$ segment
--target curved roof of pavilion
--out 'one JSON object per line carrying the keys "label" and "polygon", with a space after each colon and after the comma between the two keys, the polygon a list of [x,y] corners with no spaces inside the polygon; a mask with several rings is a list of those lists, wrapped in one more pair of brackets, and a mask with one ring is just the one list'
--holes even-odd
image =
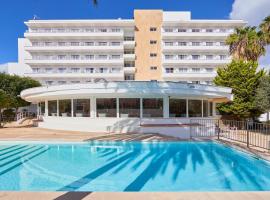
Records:
{"label": "curved roof of pavilion", "polygon": [[81,98],[92,97],[160,97],[167,96],[174,97],[197,98],[204,98],[216,100],[219,99],[227,100],[232,100],[231,88],[212,86],[207,85],[189,84],[174,82],[141,81],[121,81],[117,82],[106,82],[78,84],[38,87],[25,90],[21,92],[21,97],[27,101],[35,103],[40,101],[58,99]]}

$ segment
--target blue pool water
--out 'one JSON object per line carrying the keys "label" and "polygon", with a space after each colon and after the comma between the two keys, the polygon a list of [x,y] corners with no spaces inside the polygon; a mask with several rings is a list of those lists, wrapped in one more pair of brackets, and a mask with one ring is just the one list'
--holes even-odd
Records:
{"label": "blue pool water", "polygon": [[270,164],[265,161],[254,158],[249,155],[220,144],[212,142],[161,142],[151,143],[129,142],[125,143],[121,142],[89,142],[91,143],[71,144],[36,144],[32,143],[24,144],[0,144],[0,190],[31,191],[259,191],[270,190]]}

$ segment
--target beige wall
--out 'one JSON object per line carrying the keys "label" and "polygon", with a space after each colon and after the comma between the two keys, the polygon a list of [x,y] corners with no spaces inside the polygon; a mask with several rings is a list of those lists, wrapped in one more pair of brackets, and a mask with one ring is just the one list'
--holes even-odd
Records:
{"label": "beige wall", "polygon": [[[135,39],[136,43],[135,52],[136,57],[135,64],[136,69],[135,76],[135,80],[161,80],[162,76],[162,68],[161,37],[161,32],[163,17],[163,10],[134,10],[135,27],[136,25],[135,32]],[[158,57],[151,58],[149,53],[156,53]],[[158,31],[150,32],[150,27],[156,27]],[[150,44],[150,40],[156,40],[158,44]],[[150,66],[157,66],[157,70],[150,70]]]}

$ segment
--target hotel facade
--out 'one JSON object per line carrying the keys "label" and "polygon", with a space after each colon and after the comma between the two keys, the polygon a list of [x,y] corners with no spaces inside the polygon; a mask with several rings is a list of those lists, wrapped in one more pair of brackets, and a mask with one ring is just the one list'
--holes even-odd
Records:
{"label": "hotel facade", "polygon": [[[142,124],[176,124],[187,123],[192,118],[216,117],[215,106],[217,102],[232,100],[231,89],[218,87],[211,85],[218,67],[222,67],[230,62],[229,49],[225,43],[226,37],[232,33],[235,28],[244,26],[245,22],[241,20],[192,20],[190,12],[165,12],[161,10],[134,10],[134,19],[98,20],[32,20],[25,22],[28,28],[23,38],[19,40],[19,63],[29,68],[32,72],[24,74],[41,82],[43,87],[26,90],[22,92],[21,96],[28,101],[39,104],[38,114],[44,116],[40,126],[49,128],[88,131],[112,131],[120,130],[124,132],[139,131],[143,128]],[[151,128],[147,131],[158,131]]]}

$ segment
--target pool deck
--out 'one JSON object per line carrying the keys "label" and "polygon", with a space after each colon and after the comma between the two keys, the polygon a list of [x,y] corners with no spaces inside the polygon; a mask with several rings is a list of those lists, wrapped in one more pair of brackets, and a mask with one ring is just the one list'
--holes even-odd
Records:
{"label": "pool deck", "polygon": [[133,200],[141,199],[154,200],[216,200],[270,200],[270,192],[154,192],[138,192],[140,193],[132,192],[128,193],[112,192],[59,192],[0,192],[0,199],[11,200],[36,200],[34,199],[43,200],[51,199],[58,200],[93,200],[122,200],[126,199]]}

